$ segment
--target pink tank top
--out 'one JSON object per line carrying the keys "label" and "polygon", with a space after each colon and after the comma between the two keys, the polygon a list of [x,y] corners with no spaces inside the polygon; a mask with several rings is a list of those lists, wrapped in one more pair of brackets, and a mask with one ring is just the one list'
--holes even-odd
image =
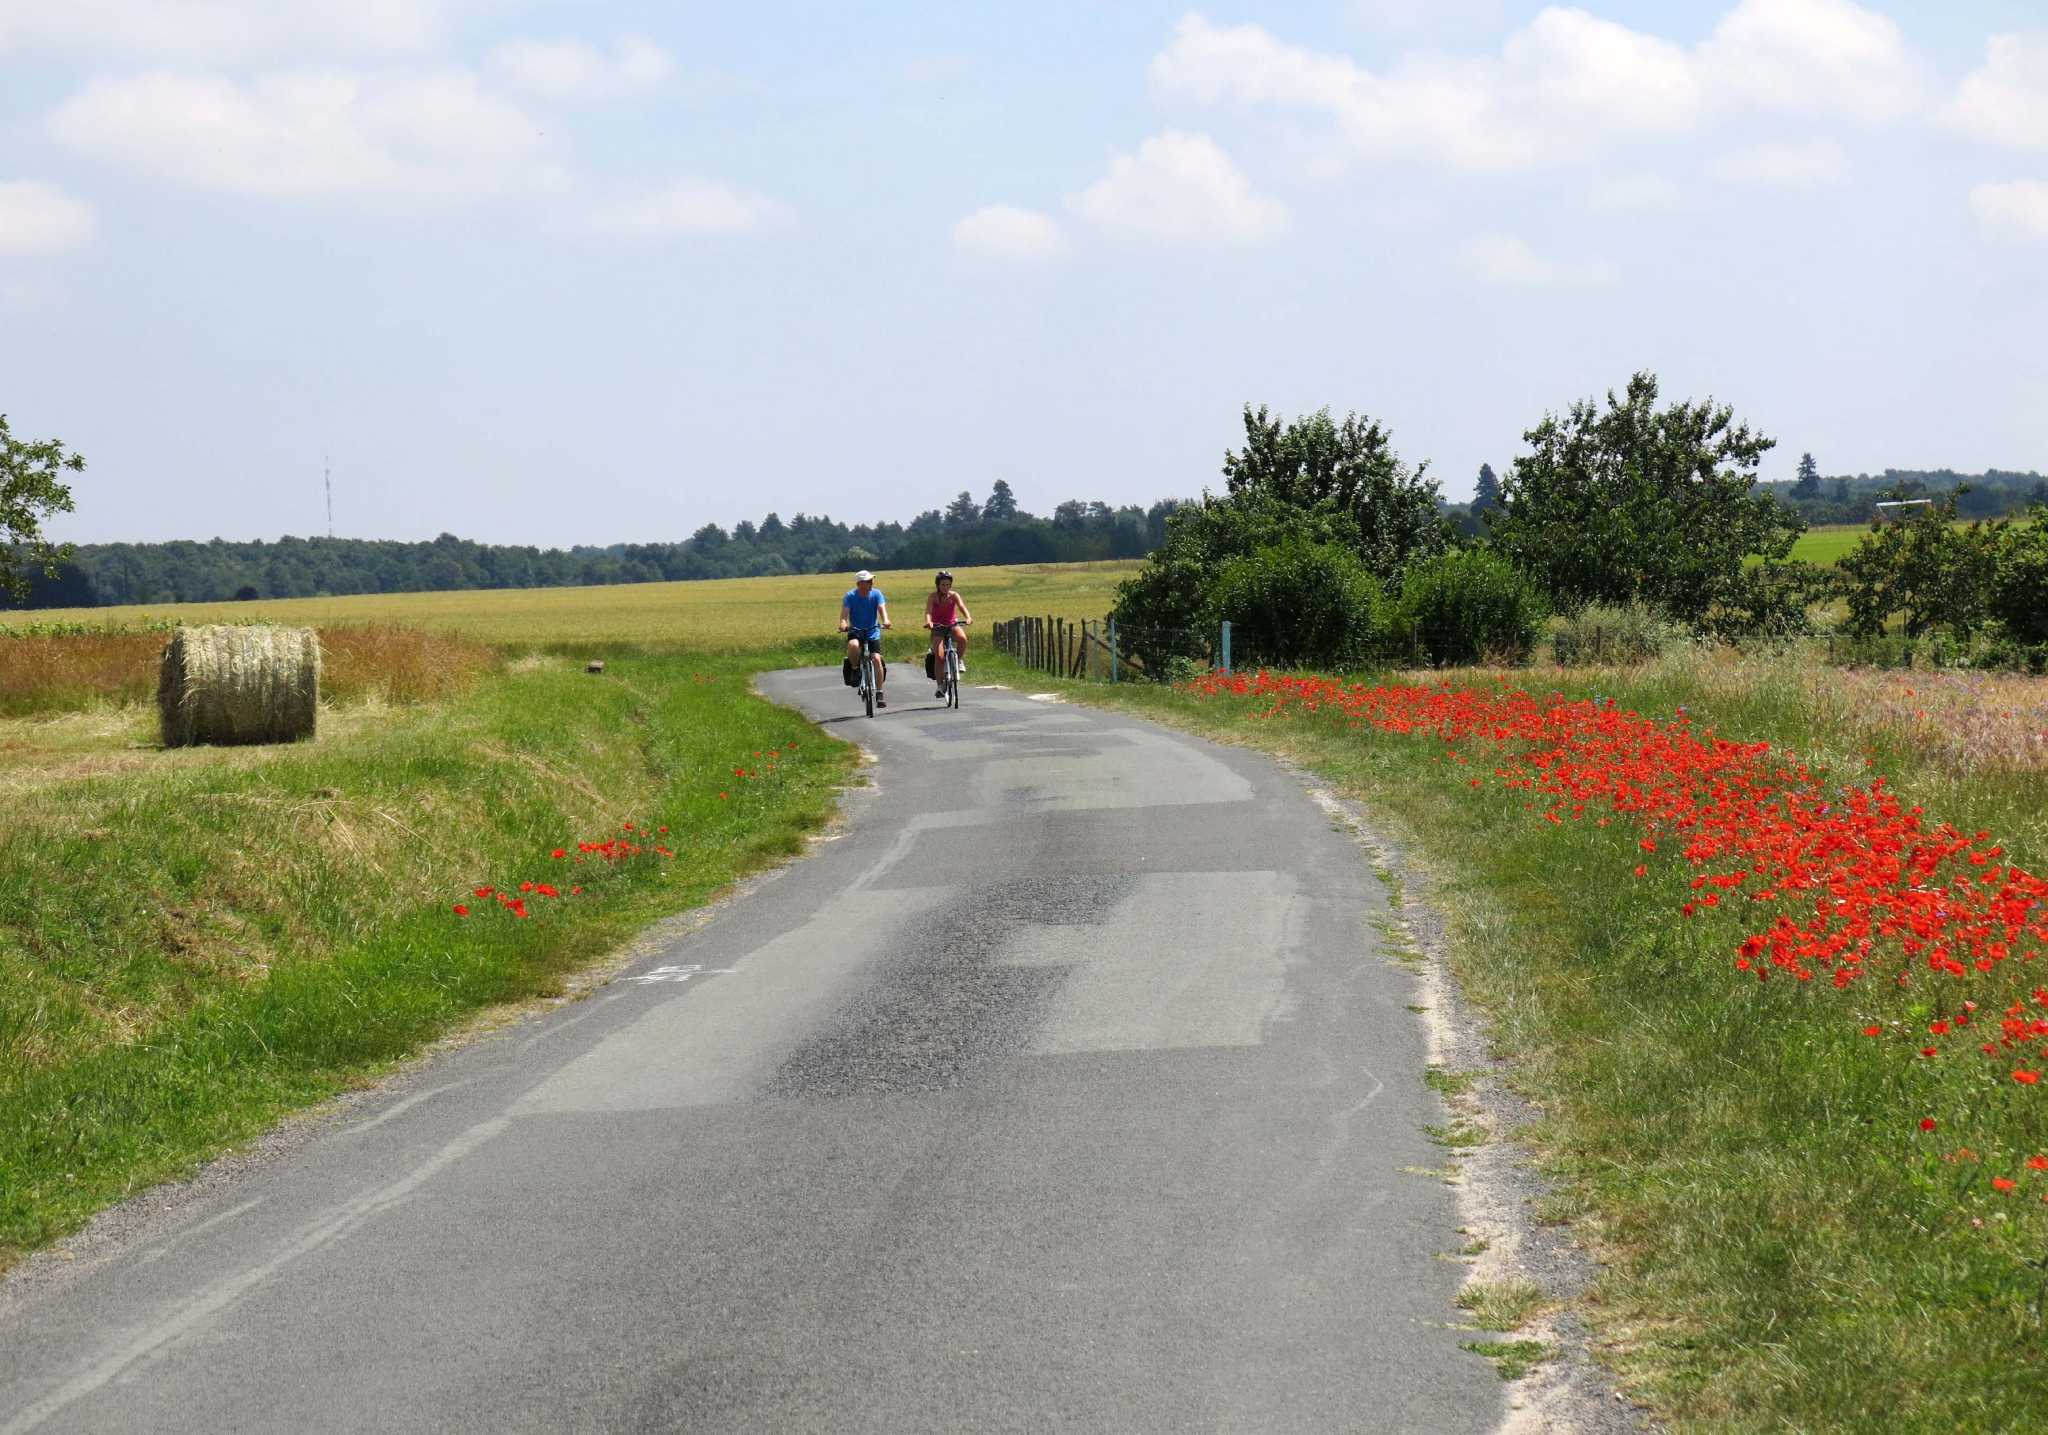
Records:
{"label": "pink tank top", "polygon": [[935,593],[928,601],[928,617],[930,622],[937,626],[944,627],[956,626],[958,619],[959,595],[953,591],[942,595]]}

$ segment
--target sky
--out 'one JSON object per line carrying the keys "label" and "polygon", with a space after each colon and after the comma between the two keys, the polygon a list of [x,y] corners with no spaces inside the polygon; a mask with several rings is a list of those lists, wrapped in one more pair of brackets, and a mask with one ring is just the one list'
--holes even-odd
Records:
{"label": "sky", "polygon": [[1456,499],[1484,461],[1503,471],[1541,417],[1654,370],[1668,398],[1716,398],[1779,442],[1764,476],[1788,478],[1805,450],[1830,474],[1924,467],[2048,469],[2048,0],[1859,3],[1843,0],[1591,0],[1586,8],[1495,0],[1329,0],[1190,8],[1150,0],[728,5],[551,0],[0,0],[0,406],[20,438],[59,438],[88,458],[53,536],[78,543],[325,533],[322,468],[331,465],[337,535],[553,544],[668,541],[771,511],[898,521],[1004,478],[1034,512],[1068,497],[1140,504],[1215,488],[1244,403],[1369,414]]}

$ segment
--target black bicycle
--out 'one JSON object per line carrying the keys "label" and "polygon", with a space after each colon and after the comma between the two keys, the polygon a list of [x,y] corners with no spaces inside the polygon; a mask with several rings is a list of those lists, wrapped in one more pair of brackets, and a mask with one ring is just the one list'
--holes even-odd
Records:
{"label": "black bicycle", "polygon": [[881,657],[878,643],[871,640],[862,639],[862,655],[858,671],[856,687],[864,707],[865,715],[871,719],[874,715],[880,690],[880,680]]}
{"label": "black bicycle", "polygon": [[951,626],[940,627],[927,622],[926,627],[943,635],[943,650],[936,674],[939,696],[945,699],[947,706],[952,709],[960,708],[959,654]]}

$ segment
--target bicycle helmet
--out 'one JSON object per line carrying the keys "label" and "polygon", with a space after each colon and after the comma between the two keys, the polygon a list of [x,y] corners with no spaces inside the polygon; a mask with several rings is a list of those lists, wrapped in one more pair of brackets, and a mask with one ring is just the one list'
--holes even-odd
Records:
{"label": "bicycle helmet", "polygon": [[935,586],[942,581],[949,581],[954,579],[954,575],[952,571],[947,569],[940,569],[935,576]]}

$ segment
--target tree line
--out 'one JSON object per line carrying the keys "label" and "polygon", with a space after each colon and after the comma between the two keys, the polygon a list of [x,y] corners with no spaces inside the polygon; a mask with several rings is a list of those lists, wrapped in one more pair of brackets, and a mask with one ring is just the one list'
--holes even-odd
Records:
{"label": "tree line", "polygon": [[[998,479],[984,502],[963,491],[944,509],[930,509],[910,521],[851,525],[804,513],[740,522],[730,530],[708,523],[682,542],[555,548],[477,543],[448,533],[424,542],[286,536],[274,542],[221,540],[81,545],[56,559],[46,545],[36,562],[21,561],[26,588],[14,605],[31,608],[265,599],[345,594],[575,586],[836,572],[863,568],[1070,562],[1143,557],[1159,544],[1175,501],[1117,507],[1098,501],[1068,500],[1041,518],[1022,509],[1007,482]],[[10,606],[9,595],[0,584],[0,607]]]}
{"label": "tree line", "polygon": [[[1903,617],[1907,632],[1933,622],[1990,625],[2010,643],[2041,642],[2033,614],[2048,613],[2048,523],[1983,525],[1949,536],[1973,490],[1961,485],[1906,530],[1875,529],[1839,573],[1788,559],[1807,522],[1803,503],[1830,501],[1810,455],[1785,494],[1759,477],[1774,442],[1714,402],[1663,401],[1655,375],[1638,372],[1624,388],[1546,415],[1523,435],[1526,449],[1501,476],[1483,467],[1474,504],[1447,511],[1426,465],[1404,464],[1383,426],[1355,413],[1335,421],[1327,409],[1291,421],[1245,405],[1243,447],[1224,452],[1225,488],[1168,516],[1164,543],[1137,576],[1120,587],[1112,614],[1126,643],[1159,669],[1207,654],[1219,621],[1231,621],[1238,654],[1249,662],[1343,667],[1393,655],[1438,664],[1526,659],[1546,618],[1559,615],[1577,626],[1667,624],[1714,638],[1783,637],[1813,631],[1816,606],[1847,598],[1850,632],[1879,632]],[[2038,475],[1999,475],[1998,505],[2033,497]],[[1898,498],[1941,476],[1892,473],[1879,491]]]}

